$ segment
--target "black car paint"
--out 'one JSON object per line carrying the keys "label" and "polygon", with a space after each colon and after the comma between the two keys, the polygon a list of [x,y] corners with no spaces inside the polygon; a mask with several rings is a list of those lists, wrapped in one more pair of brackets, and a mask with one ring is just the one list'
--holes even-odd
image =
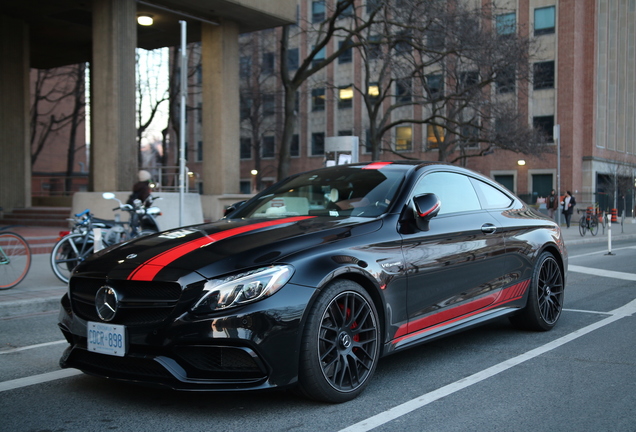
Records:
{"label": "black car paint", "polygon": [[[409,329],[411,323],[529,278],[532,271],[532,261],[547,247],[555,252],[563,269],[567,268],[567,254],[553,222],[541,217],[517,200],[505,211],[486,210],[434,217],[427,231],[420,231],[409,203],[412,187],[422,175],[439,169],[466,173],[451,166],[415,164],[409,167],[399,196],[390,205],[387,213],[378,218],[348,218],[314,217],[243,233],[212,247],[201,247],[175,260],[156,274],[153,283],[176,281],[185,289],[178,303],[161,326],[140,326],[128,328],[130,350],[128,356],[149,359],[160,364],[176,377],[144,379],[136,376],[81,367],[86,373],[183,389],[258,389],[295,384],[298,374],[298,355],[304,321],[321,288],[336,278],[353,279],[368,291],[376,304],[384,337],[382,355],[462,328],[495,314],[508,313],[524,304],[526,295],[496,310],[487,311],[422,334],[421,329]],[[71,286],[104,276],[112,283],[125,280],[145,262],[191,238],[200,238],[240,227],[247,227],[259,221],[232,219],[233,212],[229,218],[210,224],[184,228],[139,239],[97,255],[76,269]],[[202,315],[193,314],[190,309],[193,300],[200,296],[204,279],[230,274],[248,268],[284,263],[292,264],[296,270],[291,280],[275,295],[239,308]],[[192,367],[187,372],[179,355],[180,350],[198,347],[203,350],[211,346],[240,349],[255,360],[263,375],[244,376],[239,374],[229,379],[221,374],[206,376]],[[65,297],[60,314],[60,325],[71,346],[60,363],[66,367],[79,367],[72,359],[71,350],[85,348],[86,320],[72,311],[70,298]],[[447,283],[457,271],[464,276],[461,291]],[[481,229],[487,224],[496,226],[495,231]],[[424,253],[419,249],[423,244],[430,253]]]}

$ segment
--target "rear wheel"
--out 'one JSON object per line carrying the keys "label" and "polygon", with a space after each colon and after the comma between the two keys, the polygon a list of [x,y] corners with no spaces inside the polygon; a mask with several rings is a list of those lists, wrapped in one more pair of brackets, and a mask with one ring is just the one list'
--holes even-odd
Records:
{"label": "rear wheel", "polygon": [[553,255],[548,252],[544,252],[540,256],[535,265],[532,279],[530,284],[527,303],[524,309],[518,314],[510,318],[511,322],[519,328],[541,331],[547,331],[554,327],[560,316],[563,307],[564,293],[564,283],[561,268]]}
{"label": "rear wheel", "polygon": [[374,372],[379,357],[380,337],[377,311],[369,295],[360,285],[348,280],[338,280],[326,287],[317,300],[309,314],[304,332],[301,350],[299,377],[300,389],[308,397],[326,402],[339,403],[353,399],[363,391]]}
{"label": "rear wheel", "polygon": [[93,253],[93,239],[83,234],[71,234],[64,237],[56,243],[51,254],[50,261],[53,272],[62,282],[67,283],[74,268]]}

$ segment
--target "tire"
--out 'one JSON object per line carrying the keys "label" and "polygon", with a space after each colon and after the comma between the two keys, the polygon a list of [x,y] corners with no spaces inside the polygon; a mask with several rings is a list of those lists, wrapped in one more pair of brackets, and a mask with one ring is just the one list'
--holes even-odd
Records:
{"label": "tire", "polygon": [[521,312],[510,319],[513,324],[520,328],[525,329],[539,331],[547,331],[553,328],[556,324],[562,312],[564,296],[564,281],[561,268],[553,255],[548,252],[544,252],[540,256],[535,265],[532,278],[529,289],[527,304]]}
{"label": "tire", "polygon": [[0,290],[4,290],[12,288],[19,284],[27,276],[31,263],[31,250],[26,240],[18,234],[12,233],[0,233]]}
{"label": "tire", "polygon": [[380,331],[377,312],[374,304],[368,293],[359,285],[354,282],[346,280],[337,280],[328,285],[319,296],[309,313],[303,335],[300,355],[299,384],[301,392],[312,399],[334,403],[339,403],[351,400],[358,396],[367,385],[375,370],[379,358],[380,342]]}
{"label": "tire", "polygon": [[595,216],[590,220],[590,224],[589,229],[592,235],[595,236],[598,234],[598,222]]}
{"label": "tire", "polygon": [[83,234],[71,234],[64,237],[55,244],[50,257],[50,261],[53,272],[63,283],[68,283],[71,274],[75,267],[82,262],[93,253],[93,239]]}
{"label": "tire", "polygon": [[586,219],[584,215],[580,220],[579,223],[579,231],[581,236],[585,236],[586,224]]}

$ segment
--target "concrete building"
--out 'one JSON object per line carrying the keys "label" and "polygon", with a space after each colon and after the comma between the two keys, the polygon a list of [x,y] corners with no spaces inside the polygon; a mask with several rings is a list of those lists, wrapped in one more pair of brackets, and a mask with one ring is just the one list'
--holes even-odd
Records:
{"label": "concrete building", "polygon": [[[498,149],[486,156],[468,159],[467,166],[497,180],[532,203],[547,195],[552,188],[573,191],[581,208],[598,203],[604,208],[625,208],[628,216],[633,214],[634,178],[636,171],[636,72],[636,0],[503,0],[497,2],[508,23],[513,22],[518,32],[527,32],[540,49],[531,61],[536,80],[525,89],[518,89],[518,103],[524,107],[529,124],[539,125],[551,133],[554,125],[560,125],[560,185],[558,179],[557,140],[552,140],[553,153],[528,156]],[[261,186],[276,181],[276,159],[281,137],[281,106],[280,83],[277,79],[280,29],[242,36],[242,43],[261,46],[250,54],[241,54],[241,66],[251,68],[253,81],[255,67],[262,78],[264,70],[270,75],[259,82],[265,96],[258,101],[266,114],[256,130],[250,122],[242,119],[240,176],[242,192],[252,192],[257,185],[251,171],[258,169]],[[307,82],[299,94],[298,122],[292,147],[292,173],[323,166],[325,162],[324,149],[315,140],[340,135],[360,136],[360,161],[372,160],[364,145],[368,126],[359,92],[349,92],[344,98],[321,95],[323,105],[317,110],[311,104],[316,100],[311,82]],[[393,148],[399,155],[385,151],[380,159],[397,159],[401,156],[418,159],[437,160],[436,150],[427,145],[427,125],[413,125],[394,129],[390,138]],[[353,49],[351,56],[332,63],[312,81],[322,80],[338,91],[348,92],[346,84],[360,79],[362,73],[360,53]],[[313,22],[315,14],[326,9],[321,1],[297,0],[297,21]],[[301,62],[311,48],[309,40],[298,37],[290,48]],[[364,14],[367,1],[355,1],[358,12]],[[334,40],[326,49],[327,54],[334,50],[338,41]],[[258,147],[250,146],[250,140],[259,142]]]}
{"label": "concrete building", "polygon": [[[179,20],[188,21],[188,41],[201,43],[203,76],[202,113],[206,119],[202,141],[209,163],[205,164],[203,180],[203,193],[211,197],[238,192],[239,172],[238,135],[238,34],[284,25],[294,21],[293,0],[262,1],[256,0],[204,0],[190,1],[168,0],[97,0],[75,1],[22,0],[2,3],[0,7],[0,131],[0,204],[5,210],[31,206],[31,149],[29,143],[29,68],[50,68],[85,62],[90,63],[91,113],[90,191],[128,191],[135,180],[138,169],[135,120],[135,47],[150,49],[168,46],[178,46],[180,37]],[[138,15],[152,16],[154,23],[149,28],[137,25]]]}

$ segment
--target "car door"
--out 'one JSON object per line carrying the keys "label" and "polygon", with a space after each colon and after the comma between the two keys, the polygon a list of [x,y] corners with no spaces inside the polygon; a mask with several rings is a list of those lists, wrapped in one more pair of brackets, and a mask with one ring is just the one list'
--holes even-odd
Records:
{"label": "car door", "polygon": [[446,171],[427,173],[418,180],[411,193],[411,198],[426,193],[435,193],[441,201],[441,211],[430,222],[428,231],[418,231],[403,235],[403,251],[408,284],[407,293],[408,328],[402,330],[403,335],[396,334],[397,337],[424,331],[470,314],[491,304],[496,297],[496,292],[506,284],[505,271],[502,267],[505,257],[505,242],[497,220],[482,206],[469,177],[464,174]]}

